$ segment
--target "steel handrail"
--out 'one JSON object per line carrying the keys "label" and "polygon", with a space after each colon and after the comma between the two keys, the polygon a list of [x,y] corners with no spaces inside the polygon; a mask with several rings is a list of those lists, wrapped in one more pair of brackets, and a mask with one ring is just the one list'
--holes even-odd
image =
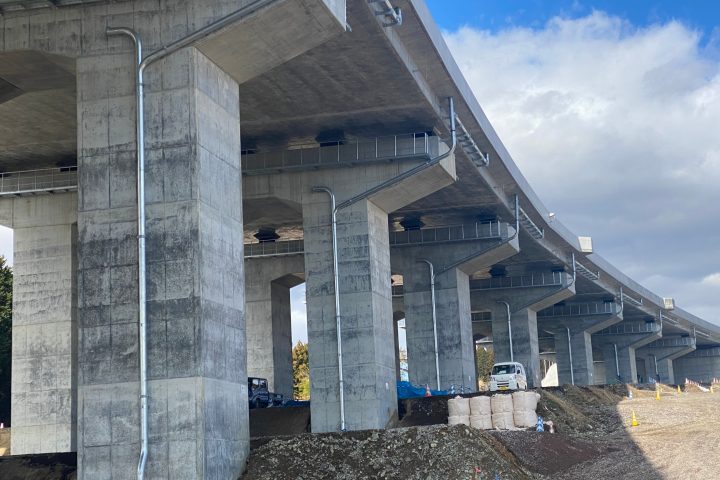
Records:
{"label": "steel handrail", "polygon": [[566,272],[551,272],[547,274],[544,272],[527,275],[499,277],[471,280],[470,291],[494,289],[515,288],[526,288],[552,286],[561,286],[569,283],[571,275]]}
{"label": "steel handrail", "polygon": [[485,222],[476,222],[472,226],[463,224],[434,227],[412,230],[390,232],[390,245],[396,246],[470,240],[502,238],[507,235],[509,228],[503,233],[502,225],[508,225],[507,223],[498,221],[489,221]]}
{"label": "steel handrail", "polygon": [[284,241],[252,243],[248,243],[244,244],[244,257],[247,258],[254,257],[277,256],[282,255],[299,254],[304,252],[304,240],[286,240]]}
{"label": "steel handrail", "polygon": [[13,171],[4,172],[0,173],[0,195],[16,195],[25,193],[40,192],[49,192],[55,190],[68,190],[77,189],[77,166],[55,168]]}

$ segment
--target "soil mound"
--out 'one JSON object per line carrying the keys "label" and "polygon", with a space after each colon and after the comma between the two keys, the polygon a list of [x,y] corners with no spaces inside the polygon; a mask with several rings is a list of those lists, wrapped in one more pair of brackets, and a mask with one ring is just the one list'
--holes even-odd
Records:
{"label": "soil mound", "polygon": [[56,454],[22,455],[0,457],[0,478],[4,480],[75,480],[77,467],[77,453],[58,453]]}
{"label": "soil mound", "polygon": [[392,479],[396,478],[413,479],[494,479],[497,473],[501,478],[527,479],[534,478],[497,439],[488,433],[465,426],[437,425],[433,426],[315,435],[309,434],[271,440],[253,451],[243,480],[273,479],[280,480],[301,479],[305,480],[324,479]]}

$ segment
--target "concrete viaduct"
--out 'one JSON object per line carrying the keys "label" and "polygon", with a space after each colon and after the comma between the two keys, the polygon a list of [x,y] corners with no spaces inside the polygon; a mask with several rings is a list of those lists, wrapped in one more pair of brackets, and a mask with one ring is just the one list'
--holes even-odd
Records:
{"label": "concrete viaduct", "polygon": [[289,288],[305,281],[310,352],[312,430],[317,432],[387,427],[397,416],[396,320],[406,318],[409,379],[418,384],[476,387],[475,341],[492,341],[497,361],[513,358],[526,364],[532,385],[540,385],[540,355],[554,351],[561,383],[592,384],[656,377],[665,382],[720,377],[720,327],[696,317],[626,277],[551,216],[516,166],[466,83],[422,0],[126,0],[0,0],[0,224],[14,229],[12,453],[77,452],[81,480],[134,478],[138,464],[145,478],[235,479],[249,452],[246,376],[266,376],[276,391],[291,392]]}

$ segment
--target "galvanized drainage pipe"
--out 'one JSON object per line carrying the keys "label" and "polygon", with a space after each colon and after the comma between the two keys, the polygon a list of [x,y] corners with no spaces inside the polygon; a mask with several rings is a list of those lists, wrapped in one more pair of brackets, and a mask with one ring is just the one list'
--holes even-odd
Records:
{"label": "galvanized drainage pipe", "polygon": [[343,368],[342,341],[339,284],[338,259],[337,234],[337,212],[335,196],[333,192],[327,187],[313,187],[312,191],[317,193],[324,192],[330,196],[331,208],[332,240],[333,264],[334,296],[335,304],[336,335],[337,341],[338,370],[341,432],[346,430],[345,419],[344,385]]}
{"label": "galvanized drainage pipe", "polygon": [[496,301],[496,303],[505,304],[507,311],[507,319],[509,339],[510,355],[510,361],[514,363],[513,344],[512,336],[511,319],[511,312],[509,303],[505,301]]}
{"label": "galvanized drainage pipe", "polygon": [[433,329],[434,343],[435,363],[436,375],[437,389],[441,390],[439,362],[438,336],[437,331],[436,306],[435,291],[435,276],[433,263],[426,259],[420,259],[419,262],[423,262],[427,264],[429,268],[431,292],[432,316]]}
{"label": "galvanized drainage pipe", "polygon": [[618,357],[617,344],[613,344],[614,348],[615,359],[616,369],[616,374],[618,379],[620,379],[619,362]]}
{"label": "galvanized drainage pipe", "polygon": [[575,385],[574,379],[573,360],[572,355],[571,336],[569,327],[566,326],[568,343],[569,357],[570,368],[571,378],[571,385]]}
{"label": "galvanized drainage pipe", "polygon": [[107,36],[126,35],[132,39],[135,48],[136,114],[137,200],[138,260],[138,322],[139,330],[140,436],[141,449],[137,469],[137,480],[143,480],[148,456],[148,405],[147,382],[147,333],[146,310],[146,271],[145,238],[145,199],[144,176],[145,152],[144,123],[144,70],[150,65],[210,35],[269,4],[275,0],[258,0],[154,52],[143,59],[142,40],[138,33],[127,27],[108,27],[106,31]]}

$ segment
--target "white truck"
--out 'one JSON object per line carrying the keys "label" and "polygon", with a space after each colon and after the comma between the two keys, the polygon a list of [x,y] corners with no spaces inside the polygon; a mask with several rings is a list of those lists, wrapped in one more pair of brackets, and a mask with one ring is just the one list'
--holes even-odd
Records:
{"label": "white truck", "polygon": [[489,389],[492,392],[496,391],[515,390],[527,390],[527,379],[524,367],[521,363],[515,362],[503,362],[501,363],[495,363],[490,376]]}

